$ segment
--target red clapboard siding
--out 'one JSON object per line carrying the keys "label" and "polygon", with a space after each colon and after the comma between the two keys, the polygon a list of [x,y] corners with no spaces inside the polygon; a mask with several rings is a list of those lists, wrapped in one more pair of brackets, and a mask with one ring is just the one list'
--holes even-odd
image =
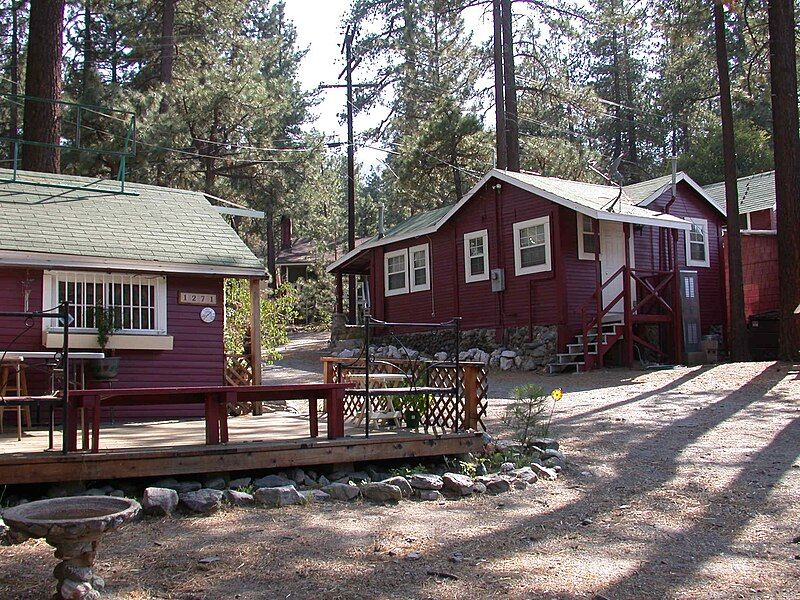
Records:
{"label": "red clapboard siding", "polygon": [[762,210],[756,211],[750,213],[750,229],[757,230],[770,230],[775,229],[775,218],[774,211],[770,209],[766,209]]}
{"label": "red clapboard siding", "polygon": [[[723,216],[686,183],[681,181],[677,185],[676,200],[670,207],[669,213],[675,216],[700,218],[708,220],[709,238],[709,267],[685,267],[686,261],[685,232],[680,232],[677,246],[678,264],[683,268],[697,271],[700,308],[701,328],[706,334],[712,325],[723,325],[726,321],[726,305],[720,256],[721,248],[721,228],[725,221]],[[671,240],[671,232],[667,239],[660,229],[651,227],[633,228],[633,233],[636,268],[644,269],[660,270],[664,268],[661,258],[665,239]],[[672,195],[668,188],[662,195],[646,207],[658,212],[663,212]]]}
{"label": "red clapboard siding", "polygon": [[[137,387],[198,386],[222,385],[223,381],[224,355],[223,342],[224,309],[223,304],[223,278],[210,277],[167,275],[167,331],[173,338],[173,351],[116,350],[114,355],[121,358],[119,379],[111,384],[114,388]],[[30,301],[30,310],[42,309],[43,271],[6,268],[0,271],[0,311],[23,311],[23,279],[30,278],[34,280]],[[0,317],[0,349],[43,351],[41,321],[37,321],[12,345],[12,340],[24,327],[24,322],[19,318]],[[202,414],[202,407],[175,406],[118,408],[115,412],[116,418],[141,417],[170,417]],[[182,291],[217,294],[217,319],[209,324],[202,322],[199,316],[201,306],[178,304],[178,294]],[[30,367],[28,377],[32,393],[46,392],[48,380]]]}
{"label": "red clapboard siding", "polygon": [[[778,260],[777,235],[742,234],[742,243],[743,280],[745,308],[745,318],[768,311],[779,309]],[[727,258],[727,245],[723,243],[725,255]],[[728,264],[725,259],[726,281]]]}

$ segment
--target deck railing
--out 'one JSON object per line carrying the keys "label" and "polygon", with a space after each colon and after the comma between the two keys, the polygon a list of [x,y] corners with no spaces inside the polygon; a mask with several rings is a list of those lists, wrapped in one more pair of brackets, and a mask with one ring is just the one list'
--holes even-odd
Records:
{"label": "deck railing", "polygon": [[[415,359],[382,359],[370,361],[371,374],[405,373],[410,382],[424,382],[427,396],[433,396],[421,418],[420,425],[426,432],[431,431],[435,433],[486,429],[484,422],[488,406],[488,379],[484,363],[460,361],[458,367],[462,392],[459,399],[452,390],[456,388],[455,381],[456,367],[454,363]],[[364,373],[366,360],[355,358],[322,357],[324,383],[348,382],[348,373]],[[366,394],[356,388],[354,383],[354,388],[345,391],[344,414],[345,419],[356,419],[363,409]],[[429,388],[442,388],[442,393],[431,393]],[[414,394],[413,388],[409,388],[409,394]],[[373,390],[373,394],[379,394],[378,390]]]}

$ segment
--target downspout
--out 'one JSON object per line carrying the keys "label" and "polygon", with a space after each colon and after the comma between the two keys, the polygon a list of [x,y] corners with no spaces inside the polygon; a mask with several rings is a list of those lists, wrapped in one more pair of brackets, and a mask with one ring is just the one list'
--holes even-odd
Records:
{"label": "downspout", "polygon": [[428,272],[431,301],[431,316],[435,317],[436,314],[435,309],[435,293],[433,273],[433,267],[434,263],[433,258],[433,243],[430,235],[426,235],[428,242]]}
{"label": "downspout", "polygon": [[[664,213],[668,215],[670,214],[670,209],[676,199],[677,173],[677,156],[671,156],[671,197],[665,206]],[[666,270],[672,267],[673,257],[671,256],[672,252],[672,246],[668,241],[669,232],[665,232],[666,243],[662,246],[661,256],[663,259],[662,270]],[[673,261],[677,262],[677,251]],[[663,256],[666,251],[666,257]]]}

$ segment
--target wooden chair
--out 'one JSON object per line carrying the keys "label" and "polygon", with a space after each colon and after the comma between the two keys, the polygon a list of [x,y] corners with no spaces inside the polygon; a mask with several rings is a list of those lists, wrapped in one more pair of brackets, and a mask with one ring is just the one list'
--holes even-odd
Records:
{"label": "wooden chair", "polygon": [[17,431],[18,441],[21,440],[22,430],[22,420],[24,415],[27,426],[30,430],[32,426],[31,414],[29,405],[16,405],[12,406],[4,405],[2,399],[7,396],[11,398],[28,397],[28,389],[25,370],[26,365],[21,357],[17,359],[6,359],[0,366],[0,433],[4,433],[4,416],[6,411],[17,412]]}

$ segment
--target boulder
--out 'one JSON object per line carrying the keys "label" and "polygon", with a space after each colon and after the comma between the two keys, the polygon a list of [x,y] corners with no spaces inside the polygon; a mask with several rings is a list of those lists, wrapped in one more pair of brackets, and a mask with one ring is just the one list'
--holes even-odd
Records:
{"label": "boulder", "polygon": [[296,487],[296,483],[289,479],[280,475],[268,475],[252,481],[255,489],[275,487],[284,487],[289,486]]}
{"label": "boulder", "polygon": [[359,494],[359,488],[348,484],[338,483],[332,483],[322,488],[322,490],[336,500],[348,501],[356,498]]}
{"label": "boulder", "polygon": [[9,537],[10,529],[7,525],[6,526],[1,516],[0,519],[0,545],[7,545],[9,542]]}
{"label": "boulder", "polygon": [[443,484],[442,491],[453,495],[462,496],[472,495],[474,483],[473,479],[463,474],[451,473],[445,473],[442,477]]}
{"label": "boulder", "polygon": [[515,463],[511,462],[505,462],[501,464],[500,471],[503,473],[509,473],[515,469],[516,467]]}
{"label": "boulder", "polygon": [[417,494],[420,500],[427,501],[437,501],[443,499],[442,495],[439,491],[435,490],[421,490],[417,490]]}
{"label": "boulder", "polygon": [[512,350],[503,350],[500,355],[502,358],[513,359],[517,357],[517,352],[516,352]]}
{"label": "boulder", "polygon": [[223,490],[229,487],[225,478],[221,476],[215,476],[209,478],[205,480],[203,488],[219,490]]}
{"label": "boulder", "polygon": [[432,474],[413,474],[408,479],[410,486],[415,489],[424,490],[441,490],[443,486],[443,481],[441,476]]}
{"label": "boulder", "polygon": [[210,514],[218,510],[221,506],[223,496],[223,492],[215,489],[204,488],[199,490],[179,494],[180,503],[188,509],[193,512],[201,514]]}
{"label": "boulder", "polygon": [[323,475],[321,476],[320,476],[318,480],[318,484],[324,487],[330,484],[331,482]]}
{"label": "boulder", "polygon": [[250,477],[242,477],[238,478],[229,480],[228,487],[231,489],[240,489],[248,487],[251,484],[252,480]]}
{"label": "boulder", "polygon": [[513,487],[518,490],[523,490],[527,488],[528,484],[528,482],[522,479],[514,479],[512,483]]}
{"label": "boulder", "polygon": [[294,486],[288,485],[283,486],[265,487],[257,489],[254,493],[254,497],[255,501],[266,506],[274,508],[305,503],[306,499],[297,490]]}
{"label": "boulder", "polygon": [[153,487],[147,487],[144,491],[141,505],[145,513],[150,515],[165,516],[171,514],[177,506],[179,501],[178,493],[174,490],[169,488]]}
{"label": "boulder", "polygon": [[541,457],[545,460],[551,458],[555,458],[564,461],[565,459],[565,455],[557,449],[550,448],[541,453]]}
{"label": "boulder", "polygon": [[301,491],[300,494],[305,498],[307,502],[321,502],[326,501],[331,499],[330,495],[323,491],[318,489],[309,490]]}
{"label": "boulder", "polygon": [[445,352],[438,352],[434,354],[434,359],[439,362],[442,362],[447,360],[449,355]]}
{"label": "boulder", "polygon": [[477,478],[477,481],[485,485],[488,492],[490,493],[497,494],[506,492],[510,490],[511,484],[508,478],[498,475],[490,475],[488,476],[482,476]]}
{"label": "boulder", "polygon": [[402,499],[403,495],[400,487],[387,483],[379,482],[373,483],[365,483],[360,486],[360,490],[363,497],[367,499],[379,502],[385,502],[390,501],[397,502]]}
{"label": "boulder", "polygon": [[538,479],[538,475],[529,467],[524,467],[522,468],[513,470],[510,474],[514,476],[516,479],[521,480],[527,483],[535,483]]}
{"label": "boulder", "polygon": [[531,443],[532,446],[539,448],[544,451],[553,449],[554,450],[558,450],[560,446],[558,441],[552,438],[536,438]]}
{"label": "boulder", "polygon": [[401,476],[397,476],[388,478],[382,480],[381,483],[386,483],[398,487],[401,491],[403,498],[410,498],[413,493],[413,489],[409,483],[407,479]]}
{"label": "boulder", "polygon": [[477,481],[475,481],[473,485],[472,492],[478,494],[482,494],[487,492],[487,488],[485,484],[481,482]]}
{"label": "boulder", "polygon": [[507,371],[511,370],[514,365],[513,359],[504,357],[499,358],[499,368],[503,371]]}
{"label": "boulder", "polygon": [[303,469],[297,468],[292,470],[289,477],[293,481],[297,484],[304,484],[305,478],[306,480],[306,475]]}
{"label": "boulder", "polygon": [[255,503],[255,499],[251,494],[235,490],[228,489],[223,492],[223,497],[226,502],[234,506],[250,506]]}
{"label": "boulder", "polygon": [[547,467],[533,463],[532,463],[530,467],[533,472],[537,474],[539,478],[550,480],[556,480],[558,475],[556,471]]}
{"label": "boulder", "polygon": [[191,492],[198,491],[202,488],[202,483],[195,481],[186,481],[184,482],[177,482],[172,488],[179,494]]}

